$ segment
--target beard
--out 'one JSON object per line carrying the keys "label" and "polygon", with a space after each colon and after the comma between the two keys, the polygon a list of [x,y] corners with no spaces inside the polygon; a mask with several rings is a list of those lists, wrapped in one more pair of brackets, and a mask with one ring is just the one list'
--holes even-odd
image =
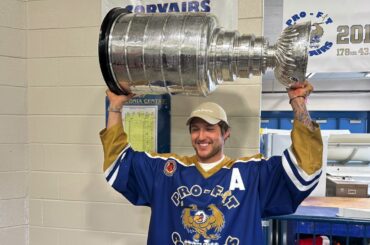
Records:
{"label": "beard", "polygon": [[[215,156],[221,152],[222,152],[222,145],[216,145],[212,144],[211,147],[210,151],[205,152],[201,150],[198,149],[197,145],[193,146],[193,147],[200,162],[202,162],[206,163],[207,161]],[[216,160],[211,161],[214,162],[218,160]]]}

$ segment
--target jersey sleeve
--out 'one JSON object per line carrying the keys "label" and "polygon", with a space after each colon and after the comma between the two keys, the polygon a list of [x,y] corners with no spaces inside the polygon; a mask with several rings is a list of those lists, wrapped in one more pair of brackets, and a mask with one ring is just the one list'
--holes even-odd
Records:
{"label": "jersey sleeve", "polygon": [[292,160],[298,165],[300,170],[303,170],[305,174],[312,175],[322,168],[323,146],[322,139],[320,129],[317,123],[313,122],[314,126],[314,131],[310,131],[307,127],[300,122],[295,119],[293,129],[291,133],[292,145],[289,151],[289,155],[293,158]]}
{"label": "jersey sleeve", "polygon": [[102,142],[104,153],[104,162],[103,169],[107,182],[116,190],[126,197],[132,204],[150,206],[152,198],[152,191],[154,183],[155,166],[156,166],[155,159],[149,157],[147,153],[134,151],[128,142],[126,133],[124,132],[122,124],[118,124],[109,129],[105,129],[100,132],[100,137]]}
{"label": "jersey sleeve", "polygon": [[263,161],[260,166],[260,176],[259,180],[262,217],[293,213],[301,202],[308,196],[317,185],[321,174],[323,146],[320,129],[315,123],[315,130],[311,131],[299,121],[295,121],[293,130],[291,134],[292,144],[289,148],[285,150],[282,156],[275,156]]}

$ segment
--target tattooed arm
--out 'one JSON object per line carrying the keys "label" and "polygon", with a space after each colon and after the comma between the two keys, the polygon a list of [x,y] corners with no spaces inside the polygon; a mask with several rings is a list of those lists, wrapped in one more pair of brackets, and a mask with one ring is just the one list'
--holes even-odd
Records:
{"label": "tattooed arm", "polygon": [[295,122],[291,134],[292,144],[291,148],[299,167],[308,175],[312,175],[320,171],[322,164],[322,157],[323,147],[320,129],[318,124],[312,121],[306,107],[306,102],[305,100],[313,89],[312,85],[307,82],[305,82],[293,85],[288,91],[290,102],[293,109]]}
{"label": "tattooed arm", "polygon": [[306,99],[309,95],[313,89],[312,85],[306,81],[303,83],[293,85],[288,89],[288,93],[291,105],[294,113],[294,118],[302,123],[309,129],[314,132],[314,124],[313,124],[309,113],[306,107]]}

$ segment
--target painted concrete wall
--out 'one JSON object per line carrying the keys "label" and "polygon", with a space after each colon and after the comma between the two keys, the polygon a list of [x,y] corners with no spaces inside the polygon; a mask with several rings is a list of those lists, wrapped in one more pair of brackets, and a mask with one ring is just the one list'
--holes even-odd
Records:
{"label": "painted concrete wall", "polygon": [[28,238],[28,200],[27,196],[28,164],[27,109],[27,80],[26,59],[27,55],[26,22],[26,2],[18,0],[4,0],[0,2],[0,120],[0,244],[22,245],[27,244]]}
{"label": "painted concrete wall", "polygon": [[[30,175],[29,188],[30,245],[64,245],[79,244],[100,245],[145,244],[149,218],[149,209],[131,205],[105,183],[101,165],[103,158],[98,133],[104,126],[104,105],[105,87],[98,64],[97,43],[100,24],[100,0],[42,0],[26,2],[28,30],[27,36],[28,102],[28,116],[24,119],[28,126]],[[223,105],[229,114],[233,130],[232,136],[227,145],[227,154],[234,156],[249,155],[258,152],[258,136],[260,108],[261,77],[223,85],[212,95],[205,99],[176,96],[172,98],[172,151],[182,154],[192,153],[189,138],[185,124],[185,119],[191,110],[202,101],[208,100],[216,101]],[[262,34],[262,0],[244,0],[239,2],[239,32]]]}

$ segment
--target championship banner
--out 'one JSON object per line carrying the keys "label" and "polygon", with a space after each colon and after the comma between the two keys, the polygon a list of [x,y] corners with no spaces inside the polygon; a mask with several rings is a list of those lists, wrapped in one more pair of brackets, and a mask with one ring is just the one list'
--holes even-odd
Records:
{"label": "championship banner", "polygon": [[307,73],[323,72],[366,72],[370,70],[370,0],[312,0],[308,1],[304,0],[284,0],[283,28],[298,23],[307,21],[311,21],[312,25]]}
{"label": "championship banner", "polygon": [[125,7],[132,12],[153,13],[182,12],[208,12],[214,14],[218,18],[220,26],[221,26],[228,30],[237,30],[238,22],[238,0],[207,0],[185,1],[163,0],[102,0],[102,19],[109,11],[109,10],[115,7]]}

